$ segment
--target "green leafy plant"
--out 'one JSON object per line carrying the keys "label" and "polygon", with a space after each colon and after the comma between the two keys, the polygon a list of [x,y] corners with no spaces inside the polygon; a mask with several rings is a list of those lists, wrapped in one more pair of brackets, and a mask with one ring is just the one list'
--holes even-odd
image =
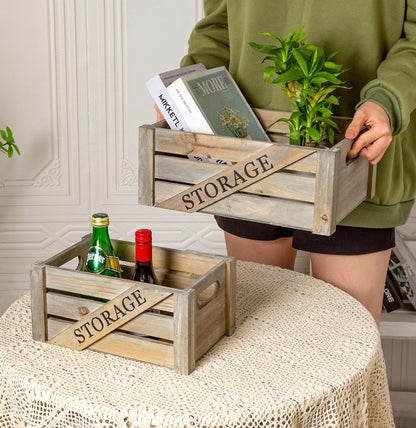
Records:
{"label": "green leafy plant", "polygon": [[15,152],[20,156],[20,152],[16,144],[14,139],[13,134],[9,127],[6,127],[6,130],[0,130],[0,137],[1,137],[3,141],[0,140],[0,152],[7,154],[8,158],[11,158],[15,150]]}
{"label": "green leafy plant", "polygon": [[301,28],[284,38],[278,37],[270,33],[260,33],[263,35],[272,38],[277,42],[271,45],[267,44],[263,45],[252,42],[248,44],[256,51],[266,55],[262,62],[270,61],[274,64],[266,66],[264,70],[264,83],[280,84],[292,102],[293,110],[289,119],[282,118],[272,124],[268,128],[280,121],[288,122],[290,133],[290,143],[295,145],[318,146],[325,138],[332,146],[334,142],[334,135],[339,126],[330,118],[333,114],[333,106],[339,104],[339,98],[332,93],[337,89],[347,88],[338,76],[346,70],[331,60],[340,50],[326,56],[323,46],[318,46],[307,44]]}

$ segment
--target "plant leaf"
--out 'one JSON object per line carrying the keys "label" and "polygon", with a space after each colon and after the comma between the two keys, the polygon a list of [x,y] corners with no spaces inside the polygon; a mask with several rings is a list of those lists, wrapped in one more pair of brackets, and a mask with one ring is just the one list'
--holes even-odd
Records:
{"label": "plant leaf", "polygon": [[283,122],[290,123],[290,120],[285,118],[280,118],[278,119],[266,127],[266,130],[268,130],[272,127],[277,123],[279,122]]}
{"label": "plant leaf", "polygon": [[339,84],[344,83],[332,74],[328,72],[322,71],[315,73],[314,77],[322,77],[326,79],[328,81],[335,84]]}
{"label": "plant leaf", "polygon": [[256,51],[260,52],[260,53],[277,55],[281,49],[273,45],[261,45],[254,42],[249,42],[249,45]]}
{"label": "plant leaf", "polygon": [[326,129],[326,133],[328,141],[333,145],[334,143],[334,137],[335,133],[333,128],[327,127]]}
{"label": "plant leaf", "polygon": [[326,117],[320,116],[318,116],[314,119],[320,122],[322,122],[328,124],[337,129],[338,129],[338,125],[331,119]]}
{"label": "plant leaf", "polygon": [[305,76],[307,76],[309,75],[309,71],[308,66],[305,60],[301,54],[296,50],[294,50],[293,53],[293,55],[302,71]]}
{"label": "plant leaf", "polygon": [[307,132],[314,141],[319,142],[320,142],[320,138],[321,139],[319,131],[316,128],[312,127],[307,127]]}
{"label": "plant leaf", "polygon": [[343,49],[342,47],[336,50],[336,51],[332,53],[327,57],[327,61],[331,60],[334,57]]}
{"label": "plant leaf", "polygon": [[13,145],[12,143],[14,149],[18,155],[21,155],[20,151],[17,145],[13,143]]}
{"label": "plant leaf", "polygon": [[339,105],[339,103],[338,98],[332,95],[332,96],[329,97],[325,100],[329,103],[332,104]]}
{"label": "plant leaf", "polygon": [[342,71],[342,66],[330,61],[325,61],[324,63],[324,67],[328,69],[340,72]]}
{"label": "plant leaf", "polygon": [[300,134],[297,130],[291,130],[289,138],[289,143],[292,145],[296,145],[300,146],[301,145],[301,141]]}
{"label": "plant leaf", "polygon": [[298,28],[291,36],[289,35],[292,41],[298,41],[302,39],[305,35],[302,31],[304,27],[303,25],[302,27]]}
{"label": "plant leaf", "polygon": [[274,83],[285,83],[300,79],[300,78],[304,77],[304,75],[302,71],[298,69],[291,69],[283,73],[276,79],[271,82]]}
{"label": "plant leaf", "polygon": [[274,74],[278,72],[278,69],[274,66],[269,66],[264,69],[263,78],[265,83],[268,83],[270,79]]}
{"label": "plant leaf", "polygon": [[315,83],[320,84],[326,83],[328,80],[326,78],[322,77],[313,77],[310,81],[310,83],[315,84]]}
{"label": "plant leaf", "polygon": [[283,43],[283,42],[282,38],[279,37],[271,33],[267,32],[263,33],[260,33],[260,35],[261,35],[273,38],[273,39],[278,40],[282,45]]}

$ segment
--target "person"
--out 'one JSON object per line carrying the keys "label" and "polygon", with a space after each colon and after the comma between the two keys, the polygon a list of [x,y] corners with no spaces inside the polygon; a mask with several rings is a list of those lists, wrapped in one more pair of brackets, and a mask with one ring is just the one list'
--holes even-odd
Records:
{"label": "person", "polygon": [[[327,54],[342,48],[336,58],[337,62],[349,70],[342,76],[351,89],[340,93],[341,102],[334,114],[353,118],[346,132],[346,138],[355,139],[350,151],[351,155],[359,154],[377,166],[376,191],[373,198],[362,203],[338,225],[335,233],[328,237],[276,226],[216,216],[219,227],[224,230],[227,252],[238,259],[279,266],[293,270],[296,250],[310,251],[312,275],[344,290],[362,303],[379,323],[386,275],[391,249],[395,246],[394,228],[405,223],[413,205],[416,188],[416,89],[416,0],[380,0],[376,2],[328,0],[312,1],[274,0],[204,0],[204,18],[197,23],[190,36],[187,55],[181,60],[181,66],[202,62],[208,68],[225,65],[236,81],[252,107],[290,111],[290,102],[279,85],[264,84],[262,58],[249,46],[249,42],[270,44],[261,33],[267,32],[284,37],[302,26],[309,43],[323,45]],[[359,136],[362,126],[369,128]]]}

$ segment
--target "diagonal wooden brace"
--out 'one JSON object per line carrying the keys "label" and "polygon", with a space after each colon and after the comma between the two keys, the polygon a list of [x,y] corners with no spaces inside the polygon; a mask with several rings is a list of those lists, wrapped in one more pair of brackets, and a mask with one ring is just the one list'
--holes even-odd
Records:
{"label": "diagonal wooden brace", "polygon": [[307,150],[303,147],[299,148],[291,146],[284,146],[277,144],[268,144],[262,150],[227,168],[205,180],[190,187],[186,190],[156,205],[157,207],[191,213],[202,209],[284,168],[291,164],[309,156],[316,152],[314,150]]}
{"label": "diagonal wooden brace", "polygon": [[171,292],[163,292],[154,288],[143,288],[143,283],[135,283],[134,285],[116,297],[81,319],[51,339],[49,343],[67,347],[78,350],[85,349],[114,330],[171,295]]}

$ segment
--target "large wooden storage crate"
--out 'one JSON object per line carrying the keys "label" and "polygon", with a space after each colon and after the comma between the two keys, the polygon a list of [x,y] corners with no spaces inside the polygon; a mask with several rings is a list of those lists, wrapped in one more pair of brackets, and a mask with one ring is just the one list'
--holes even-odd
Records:
{"label": "large wooden storage crate", "polygon": [[[323,235],[331,235],[340,221],[363,201],[374,194],[375,182],[375,168],[364,158],[347,159],[347,154],[352,144],[351,140],[342,138],[350,119],[336,118],[341,131],[337,138],[338,143],[330,148],[312,148],[289,145],[287,124],[280,122],[270,129],[271,143],[228,137],[174,131],[167,128],[165,122],[139,127],[139,204],[153,206],[187,212],[200,212],[261,222],[306,230]],[[289,113],[267,110],[254,110],[265,128],[279,117],[289,117]],[[187,155],[231,161],[233,166],[203,162],[188,159]]]}
{"label": "large wooden storage crate", "polygon": [[[231,258],[157,247],[153,246],[153,263],[160,285],[155,285],[88,273],[78,270],[83,266],[91,238],[86,236],[82,241],[48,260],[33,264],[31,272],[32,322],[34,339],[80,350],[86,348],[174,368],[178,373],[189,374],[195,367],[196,361],[202,356],[224,335],[232,335],[235,324],[235,259]],[[125,278],[131,278],[135,264],[135,243],[113,240],[113,245]],[[136,304],[135,311],[142,312],[125,322],[130,311],[139,300],[143,307]],[[109,321],[118,321],[122,323],[108,334]],[[101,299],[110,300],[106,304]],[[84,337],[81,341],[80,330]]]}

